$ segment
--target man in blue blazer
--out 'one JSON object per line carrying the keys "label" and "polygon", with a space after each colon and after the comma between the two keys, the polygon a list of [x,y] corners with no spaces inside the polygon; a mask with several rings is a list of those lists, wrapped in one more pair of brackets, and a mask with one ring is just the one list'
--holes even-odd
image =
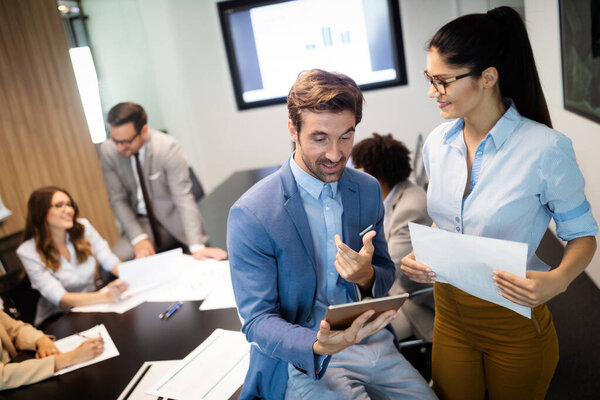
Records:
{"label": "man in blue blazer", "polygon": [[[385,295],[394,281],[395,271],[383,233],[383,209],[380,186],[375,179],[361,172],[344,168],[353,145],[355,126],[361,121],[363,97],[355,82],[344,75],[313,70],[300,74],[288,97],[288,128],[296,146],[295,154],[275,173],[256,184],[235,203],[230,212],[228,222],[228,246],[234,291],[243,325],[242,329],[251,345],[250,366],[240,398],[294,399],[363,398],[436,398],[426,384],[398,351],[393,333],[384,329],[397,314],[392,309],[367,323],[373,311],[363,313],[344,331],[331,330],[324,318],[327,305],[357,301],[364,297],[380,297]],[[373,228],[361,238],[360,232],[369,227]]]}

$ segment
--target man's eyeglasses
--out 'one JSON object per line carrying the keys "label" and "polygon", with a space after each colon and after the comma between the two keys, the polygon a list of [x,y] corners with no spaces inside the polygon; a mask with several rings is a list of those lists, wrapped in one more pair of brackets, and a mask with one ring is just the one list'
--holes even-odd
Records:
{"label": "man's eyeglasses", "polygon": [[59,203],[51,204],[51,207],[57,209],[57,210],[61,210],[65,208],[66,207],[75,208],[75,204],[72,202],[57,202]]}
{"label": "man's eyeglasses", "polygon": [[111,136],[111,140],[117,145],[127,145],[129,146],[141,132],[141,130],[140,130],[136,132],[136,133],[131,139],[125,140],[117,140]]}
{"label": "man's eyeglasses", "polygon": [[433,85],[437,92],[443,95],[446,94],[446,89],[447,85],[459,79],[469,76],[475,75],[475,72],[472,71],[458,76],[444,79],[430,75],[427,71],[424,71],[425,78],[428,80],[430,85]]}

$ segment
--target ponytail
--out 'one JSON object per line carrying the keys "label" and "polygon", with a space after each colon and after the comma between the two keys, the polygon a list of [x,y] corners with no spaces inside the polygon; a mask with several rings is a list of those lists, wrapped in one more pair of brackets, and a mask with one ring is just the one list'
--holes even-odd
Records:
{"label": "ponytail", "polygon": [[522,116],[552,127],[547,105],[540,82],[531,46],[525,26],[518,13],[510,7],[503,6],[491,10],[486,14],[471,14],[460,17],[443,26],[433,37],[428,45],[428,49],[435,48],[438,52],[449,64],[459,67],[463,66],[478,74],[490,66],[498,69],[500,96],[511,98]]}

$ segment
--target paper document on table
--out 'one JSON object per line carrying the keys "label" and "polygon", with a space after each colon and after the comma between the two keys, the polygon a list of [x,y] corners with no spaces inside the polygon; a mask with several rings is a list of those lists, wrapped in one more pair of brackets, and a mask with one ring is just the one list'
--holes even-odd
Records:
{"label": "paper document on table", "polygon": [[84,313],[89,312],[110,312],[117,313],[121,314],[139,305],[145,301],[145,298],[141,295],[136,295],[136,296],[124,299],[114,303],[106,303],[75,307],[70,310],[73,312],[80,312]]}
{"label": "paper document on table", "polygon": [[61,375],[110,358],[118,356],[120,354],[106,328],[103,324],[99,324],[85,331],[60,339],[55,342],[56,347],[63,353],[73,350],[89,338],[94,338],[100,336],[102,336],[104,343],[104,348],[103,353],[90,360],[67,367],[55,372],[55,375]]}
{"label": "paper document on table", "polygon": [[237,306],[234,295],[231,278],[229,264],[228,262],[222,262],[221,268],[217,269],[212,277],[211,284],[212,289],[209,295],[202,303],[199,308],[201,311],[217,309],[236,308]]}
{"label": "paper document on table", "polygon": [[229,270],[229,261],[205,260],[201,261],[182,253],[182,249],[176,249],[148,257],[125,262],[119,265],[119,277],[130,285],[127,291],[122,294],[119,301],[115,303],[106,303],[72,308],[73,312],[108,312],[123,313],[146,301],[153,302],[184,301],[191,301],[204,300],[215,287],[216,282],[221,281],[222,271]]}
{"label": "paper document on table", "polygon": [[229,398],[242,384],[249,366],[249,356],[250,346],[242,333],[238,332],[216,329],[208,338],[180,362],[178,366],[172,370],[146,392],[148,394],[181,400],[194,399],[216,400]]}
{"label": "paper document on table", "polygon": [[144,362],[138,371],[117,399],[118,400],[155,400],[159,399],[159,396],[151,395],[145,393],[151,386],[155,384],[164,376],[181,362],[181,360],[170,360],[166,361],[154,361]]}
{"label": "paper document on table", "polygon": [[170,267],[173,277],[167,284],[162,284],[144,293],[147,301],[151,302],[186,301],[191,301],[204,300],[213,288],[212,281],[216,271],[225,268],[229,269],[229,265],[227,261],[218,261],[209,259],[202,261],[196,259],[189,255],[182,254],[177,257],[175,263]]}
{"label": "paper document on table", "polygon": [[409,222],[409,227],[413,249],[417,261],[429,266],[435,272],[437,281],[450,284],[472,295],[510,309],[527,318],[531,318],[531,309],[513,302],[499,295],[499,290],[494,284],[492,270],[502,270],[522,277],[526,277],[526,266],[528,245],[524,243],[454,233]]}
{"label": "paper document on table", "polygon": [[[150,287],[158,283],[164,283],[170,281],[175,277],[172,268],[176,267],[182,254],[182,249],[179,248],[151,256],[124,262],[119,265],[119,278],[130,285],[128,291],[134,292],[142,288]],[[124,295],[128,294],[125,291]]]}

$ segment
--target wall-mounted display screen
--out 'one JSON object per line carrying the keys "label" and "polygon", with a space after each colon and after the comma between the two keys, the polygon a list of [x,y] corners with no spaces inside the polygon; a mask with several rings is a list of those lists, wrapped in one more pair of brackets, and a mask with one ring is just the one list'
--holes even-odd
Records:
{"label": "wall-mounted display screen", "polygon": [[256,1],[237,0],[218,2],[218,8],[238,108],[242,109],[284,102],[290,88],[301,71],[316,68],[344,73],[352,78],[364,89],[369,89],[406,84],[406,73],[403,50],[398,0],[294,0]]}

